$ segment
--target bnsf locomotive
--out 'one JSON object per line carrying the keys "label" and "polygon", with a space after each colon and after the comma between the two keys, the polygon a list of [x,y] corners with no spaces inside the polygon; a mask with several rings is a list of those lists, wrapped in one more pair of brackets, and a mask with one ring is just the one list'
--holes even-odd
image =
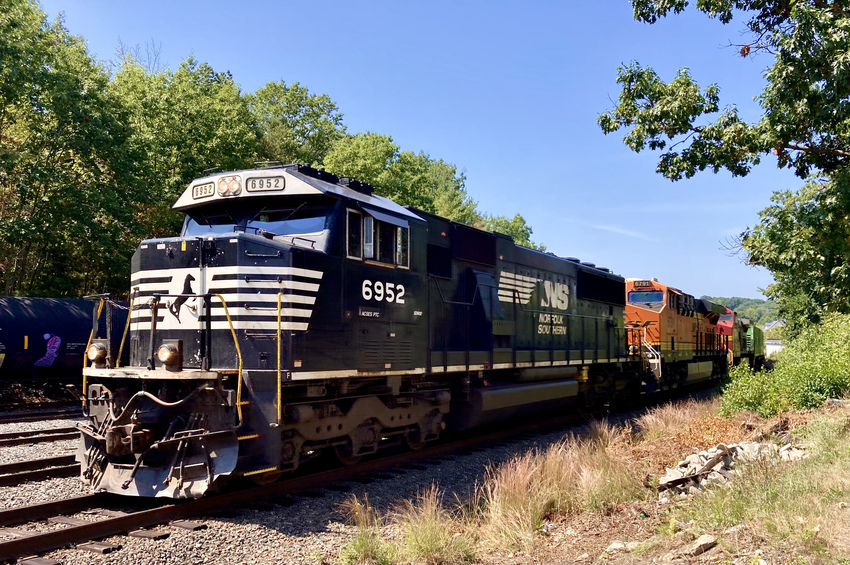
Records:
{"label": "bnsf locomotive", "polygon": [[460,430],[541,411],[601,406],[616,400],[722,374],[726,350],[714,336],[716,318],[685,301],[671,305],[671,289],[651,283],[654,295],[629,298],[629,310],[668,314],[700,324],[697,338],[684,323],[677,331],[694,335],[673,345],[674,358],[664,358],[666,346],[654,347],[653,319],[628,319],[625,280],[605,269],[517,246],[510,237],[465,226],[373,195],[371,186],[304,166],[295,165],[215,174],[193,181],[174,207],[187,215],[180,237],[142,241],[132,260],[127,366],[119,366],[108,342],[94,339],[86,353],[91,365],[84,369],[86,406],[90,417],[79,454],[83,479],[95,489],[140,496],[197,497],[235,474],[267,482],[324,451],[349,464],[385,445],[404,443],[415,450],[447,429]]}

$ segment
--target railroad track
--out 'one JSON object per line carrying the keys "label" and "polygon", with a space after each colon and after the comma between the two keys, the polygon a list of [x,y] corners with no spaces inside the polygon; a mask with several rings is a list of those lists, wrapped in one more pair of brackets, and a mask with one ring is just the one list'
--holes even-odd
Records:
{"label": "railroad track", "polygon": [[80,465],[76,463],[74,455],[66,455],[0,465],[0,487],[16,485],[26,481],[35,481],[53,478],[74,476],[80,474]]}
{"label": "railroad track", "polygon": [[19,409],[12,411],[5,411],[0,412],[0,424],[48,420],[55,419],[71,418],[82,417],[82,411],[79,401],[72,404],[65,404],[60,406],[44,408],[31,408],[24,410]]}
{"label": "railroad track", "polygon": [[49,429],[0,433],[0,447],[5,447],[19,445],[41,443],[66,440],[78,438],[80,434],[79,430],[74,427],[62,427]]}

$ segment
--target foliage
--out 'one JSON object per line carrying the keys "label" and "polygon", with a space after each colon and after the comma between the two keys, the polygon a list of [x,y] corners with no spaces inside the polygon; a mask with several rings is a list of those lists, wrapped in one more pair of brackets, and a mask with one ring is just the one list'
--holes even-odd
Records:
{"label": "foliage", "polygon": [[511,219],[479,213],[476,202],[469,197],[465,187],[465,175],[457,172],[456,167],[441,160],[434,160],[423,152],[417,154],[407,151],[401,151],[389,136],[369,132],[342,137],[324,158],[324,166],[335,174],[352,177],[372,184],[376,189],[376,193],[389,198],[400,204],[409,206],[465,224],[510,235],[519,245],[544,250],[530,240],[532,230],[521,215],[517,214]]}
{"label": "foliage", "polygon": [[836,172],[829,180],[810,180],[798,191],[776,192],[772,198],[773,204],[760,213],[761,221],[744,241],[750,255],[750,262],[764,266],[773,271],[776,282],[768,287],[765,292],[776,298],[781,317],[789,322],[788,335],[796,335],[802,326],[810,322],[818,322],[823,314],[830,311],[850,313],[850,172]]}
{"label": "foliage", "polygon": [[[761,223],[742,240],[751,262],[772,270],[777,282],[767,290],[777,300],[781,313],[793,326],[818,319],[821,313],[831,311],[850,312],[850,253],[848,241],[848,183],[845,171],[850,163],[850,99],[846,96],[850,79],[850,11],[840,3],[829,3],[818,0],[697,0],[696,9],[727,24],[734,18],[745,18],[748,41],[739,47],[741,57],[763,54],[772,57],[772,65],[764,72],[767,83],[758,100],[764,112],[756,123],[745,123],[734,105],[721,108],[719,87],[713,84],[701,89],[688,70],[682,68],[668,84],[652,69],[633,62],[618,68],[617,82],[623,87],[616,108],[600,115],[598,121],[605,134],[626,129],[625,143],[636,152],[646,149],[662,151],[656,171],[673,180],[688,178],[705,169],[730,171],[733,176],[745,176],[766,154],[774,153],[779,166],[789,168],[808,182],[799,193],[779,192],[773,198],[775,204],[761,213]],[[689,0],[632,0],[635,18],[648,23],[686,9]]]}
{"label": "foliage", "polygon": [[307,88],[296,82],[290,85],[282,81],[269,83],[252,94],[246,95],[248,106],[256,121],[262,136],[260,153],[263,159],[286,163],[319,163],[335,143],[345,132],[343,117],[336,104],[325,94],[311,94]]}
{"label": "foliage", "polygon": [[850,391],[850,315],[829,314],[821,324],[809,326],[805,329],[783,349],[772,371],[763,370],[755,373],[745,366],[739,366],[730,370],[730,379],[724,388],[721,408],[721,412],[726,415],[749,410],[765,416],[771,416],[781,411],[821,406],[827,398],[841,397]]}
{"label": "foliage", "polygon": [[108,74],[90,58],[82,39],[70,35],[60,19],[51,24],[36,4],[22,0],[5,0],[0,15],[0,205],[0,280],[5,294],[67,295],[126,287],[126,267],[138,233],[135,218],[138,185],[132,181],[136,158],[128,144],[127,116],[119,101],[107,91]]}
{"label": "foliage", "polygon": [[496,231],[511,236],[518,245],[542,251],[546,250],[545,246],[535,244],[531,239],[532,229],[520,214],[516,214],[513,218],[509,219],[503,216],[494,216],[484,213],[475,225],[482,229],[490,231]]}
{"label": "foliage", "polygon": [[707,299],[715,303],[724,305],[738,313],[738,314],[751,320],[756,324],[761,326],[777,319],[777,308],[775,302],[770,300],[754,299],[738,297],[713,297],[705,295],[701,299]]}
{"label": "foliage", "polygon": [[147,205],[145,218],[148,236],[169,236],[179,229],[181,218],[169,208],[189,183],[206,169],[214,167],[230,170],[251,166],[259,149],[259,141],[254,121],[246,102],[229,73],[216,71],[206,63],[200,63],[191,57],[182,62],[176,71],[164,70],[148,72],[135,59],[127,57],[108,87],[121,100],[130,113],[129,123],[132,128],[131,144],[141,157],[139,174],[147,192],[145,201]]}

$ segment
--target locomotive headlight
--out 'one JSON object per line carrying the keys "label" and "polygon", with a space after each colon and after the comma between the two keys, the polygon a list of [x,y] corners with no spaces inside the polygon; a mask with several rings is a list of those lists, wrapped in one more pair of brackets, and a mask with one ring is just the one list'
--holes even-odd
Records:
{"label": "locomotive headlight", "polygon": [[105,359],[107,355],[107,349],[105,345],[101,343],[92,343],[87,350],[86,355],[89,360],[93,362],[101,361]]}
{"label": "locomotive headlight", "polygon": [[156,351],[156,358],[163,365],[166,370],[176,372],[182,371],[183,367],[183,361],[182,340],[165,340]]}
{"label": "locomotive headlight", "polygon": [[241,191],[241,181],[239,176],[233,175],[235,176],[228,176],[222,177],[218,180],[217,189],[220,196],[233,196],[238,195]]}
{"label": "locomotive headlight", "polygon": [[159,361],[165,365],[173,365],[179,360],[179,352],[177,347],[173,344],[162,344],[157,351],[157,357]]}

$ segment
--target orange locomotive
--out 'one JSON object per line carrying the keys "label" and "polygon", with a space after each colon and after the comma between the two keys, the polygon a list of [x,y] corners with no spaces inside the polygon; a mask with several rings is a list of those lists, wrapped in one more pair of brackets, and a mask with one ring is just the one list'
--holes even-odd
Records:
{"label": "orange locomotive", "polygon": [[660,283],[656,280],[626,279],[626,325],[629,329],[629,349],[632,354],[639,354],[648,370],[654,375],[658,387],[665,389],[722,375],[726,373],[726,338],[717,331],[717,322],[720,316],[726,313],[725,307],[707,300],[698,299],[675,288]]}

